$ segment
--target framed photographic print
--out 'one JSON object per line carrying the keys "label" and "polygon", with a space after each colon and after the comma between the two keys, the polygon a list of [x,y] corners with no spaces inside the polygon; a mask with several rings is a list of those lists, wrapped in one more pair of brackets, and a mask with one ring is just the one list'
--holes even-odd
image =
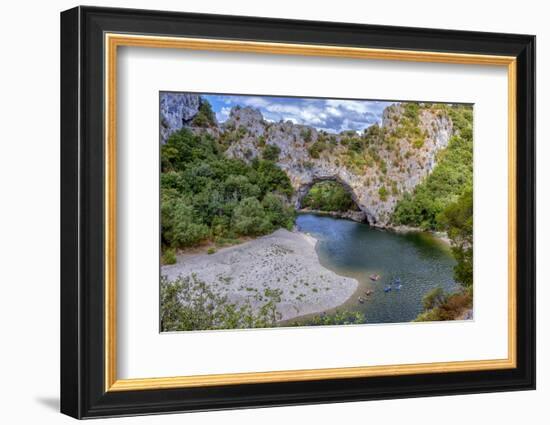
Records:
{"label": "framed photographic print", "polygon": [[61,13],[61,191],[62,195],[61,368],[61,412],[79,418],[530,389],[535,387],[535,269],[534,36],[88,7],[78,7]]}

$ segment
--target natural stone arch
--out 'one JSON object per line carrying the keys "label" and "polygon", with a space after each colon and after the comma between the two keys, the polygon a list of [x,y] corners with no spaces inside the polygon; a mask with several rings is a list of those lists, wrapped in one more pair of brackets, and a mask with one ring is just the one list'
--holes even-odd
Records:
{"label": "natural stone arch", "polygon": [[301,181],[300,184],[295,187],[294,204],[296,209],[298,210],[302,208],[302,202],[314,185],[320,182],[327,181],[334,181],[341,185],[350,195],[353,201],[364,215],[366,220],[369,224],[374,225],[376,221],[373,215],[366,206],[361,203],[360,198],[351,185],[338,175],[321,175],[319,176],[313,176],[307,181]]}

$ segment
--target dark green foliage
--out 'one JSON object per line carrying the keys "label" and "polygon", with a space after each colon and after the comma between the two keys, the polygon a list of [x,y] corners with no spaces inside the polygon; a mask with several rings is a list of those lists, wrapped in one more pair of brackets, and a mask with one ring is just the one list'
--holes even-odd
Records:
{"label": "dark green foliage", "polygon": [[280,153],[280,149],[278,146],[274,145],[266,145],[264,149],[262,156],[264,160],[270,161],[274,161],[276,162],[279,158]]}
{"label": "dark green foliage", "polygon": [[333,181],[325,181],[314,184],[302,202],[303,207],[323,211],[339,211],[341,212],[358,209],[356,205],[348,191],[346,191],[342,185]]}
{"label": "dark green foliage", "polygon": [[321,152],[326,148],[326,144],[323,142],[317,141],[308,148],[308,152],[312,158],[317,159],[321,158],[320,157]]}
{"label": "dark green foliage", "polygon": [[264,137],[263,135],[258,137],[258,146],[263,147],[265,147],[266,143],[265,135]]}
{"label": "dark green foliage", "polygon": [[240,201],[233,211],[233,215],[231,225],[232,229],[238,234],[248,236],[254,236],[264,234],[270,232],[272,229],[271,223],[266,216],[266,213],[262,205],[256,197],[249,197]]}
{"label": "dark green foliage", "polygon": [[456,281],[460,282],[463,286],[470,287],[473,285],[473,193],[471,187],[454,203],[449,206],[444,210],[439,219],[452,242],[452,248],[454,256],[457,261],[454,271]]}
{"label": "dark green foliage", "polygon": [[196,135],[187,130],[183,130],[172,135],[161,149],[161,221],[163,250],[190,247],[209,239],[218,239],[233,240],[239,236],[264,234],[282,226],[287,227],[294,217],[294,211],[287,201],[293,192],[290,181],[284,172],[271,161],[263,160],[255,160],[249,165],[239,160],[226,158],[221,147],[216,140],[207,135]]}
{"label": "dark green foliage", "polygon": [[276,306],[281,300],[281,291],[266,289],[263,294],[255,295],[262,298],[263,303],[259,309],[252,309],[250,299],[239,305],[229,302],[226,296],[220,295],[214,291],[203,281],[193,275],[189,277],[181,277],[170,283],[165,277],[161,277],[160,292],[160,301],[161,331],[180,331],[251,328],[274,327],[281,316],[277,311]]}
{"label": "dark green foliage", "polygon": [[162,256],[162,264],[168,265],[171,264],[175,264],[177,260],[176,257],[175,253],[173,249],[166,249]]}
{"label": "dark green foliage", "polygon": [[195,212],[192,204],[188,199],[172,197],[167,196],[162,198],[161,213],[162,241],[168,246],[175,247],[186,247],[194,245],[206,238],[209,234],[209,229]]}
{"label": "dark green foliage", "polygon": [[381,186],[378,191],[379,196],[381,201],[386,201],[388,196],[388,191],[385,186]]}
{"label": "dark green foliage", "polygon": [[414,125],[418,125],[420,106],[418,103],[412,102],[414,103],[405,103],[403,104],[404,112],[404,116],[411,121]]}
{"label": "dark green foliage", "polygon": [[192,125],[199,127],[208,127],[216,124],[215,114],[214,113],[209,102],[205,99],[201,99],[201,103],[197,115],[193,118]]}

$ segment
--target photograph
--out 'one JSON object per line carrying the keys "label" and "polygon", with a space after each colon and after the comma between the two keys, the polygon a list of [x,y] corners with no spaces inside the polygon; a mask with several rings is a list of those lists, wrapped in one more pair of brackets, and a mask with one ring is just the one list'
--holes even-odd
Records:
{"label": "photograph", "polygon": [[[319,8],[272,5],[278,13],[258,17],[255,10],[220,3],[221,9],[169,10],[77,6],[61,11],[59,27],[46,20],[53,48],[33,49],[31,55],[16,54],[22,84],[11,84],[17,102],[8,102],[20,118],[7,145],[24,146],[27,152],[6,156],[15,166],[7,186],[31,203],[12,202],[18,215],[35,214],[22,228],[5,219],[20,243],[9,248],[28,263],[56,269],[61,290],[26,298],[56,312],[55,336],[39,331],[24,348],[31,354],[47,340],[58,344],[49,359],[27,364],[41,366],[50,377],[31,369],[40,386],[55,382],[61,413],[77,419],[151,415],[213,411],[215,423],[221,410],[254,409],[235,418],[256,423],[267,407],[292,406],[292,423],[300,406],[340,403],[327,424],[348,416],[353,402],[369,402],[369,418],[393,423],[417,417],[426,422],[424,397],[438,396],[433,418],[470,419],[459,415],[489,404],[506,419],[520,423],[526,412],[535,412],[545,394],[535,392],[537,377],[537,310],[536,167],[536,35],[547,24],[519,18],[533,9],[501,8],[496,22],[493,8],[476,12],[466,6],[431,20],[426,8],[404,7],[377,8],[338,7],[323,16]],[[57,176],[52,213],[59,228],[60,262],[41,252],[30,260],[29,241],[51,242],[56,236],[33,237],[51,229],[35,206],[44,206],[41,166]],[[47,91],[60,86],[59,107],[35,115],[41,135],[18,144],[30,99],[56,99],[52,94],[21,96],[21,86],[37,83]],[[37,315],[22,314],[18,292],[5,297],[13,307],[7,316],[22,318],[24,326],[9,326],[21,340],[21,329],[34,330]],[[45,67],[57,84],[23,74],[59,52],[60,67]],[[46,146],[46,128],[53,125],[60,134],[60,148]],[[417,400],[406,409],[387,409],[400,399]],[[31,238],[20,236],[30,223],[36,227]],[[17,184],[22,175],[31,183],[28,190]],[[15,283],[24,267],[13,267]],[[181,421],[177,415],[166,415],[164,421]],[[59,168],[46,154],[58,155]],[[17,410],[29,411],[23,401]]]}
{"label": "photograph", "polygon": [[473,320],[473,190],[474,104],[432,102],[424,100],[338,99],[334,98],[161,91],[159,95],[160,207],[160,332],[165,332],[342,325],[370,325],[396,323]]}

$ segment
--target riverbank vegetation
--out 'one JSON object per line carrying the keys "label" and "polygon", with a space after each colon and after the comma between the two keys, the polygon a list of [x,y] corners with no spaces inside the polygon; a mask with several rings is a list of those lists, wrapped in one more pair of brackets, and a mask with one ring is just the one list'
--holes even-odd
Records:
{"label": "riverbank vegetation", "polygon": [[[161,216],[163,257],[169,262],[174,261],[174,250],[196,246],[207,241],[218,241],[222,244],[243,236],[257,236],[269,233],[281,227],[289,229],[293,226],[295,212],[289,201],[293,191],[289,178],[272,160],[258,159],[249,164],[237,159],[231,159],[223,156],[224,148],[214,137],[207,134],[195,134],[185,129],[172,135],[161,149]],[[208,116],[208,110],[203,115]]]}

